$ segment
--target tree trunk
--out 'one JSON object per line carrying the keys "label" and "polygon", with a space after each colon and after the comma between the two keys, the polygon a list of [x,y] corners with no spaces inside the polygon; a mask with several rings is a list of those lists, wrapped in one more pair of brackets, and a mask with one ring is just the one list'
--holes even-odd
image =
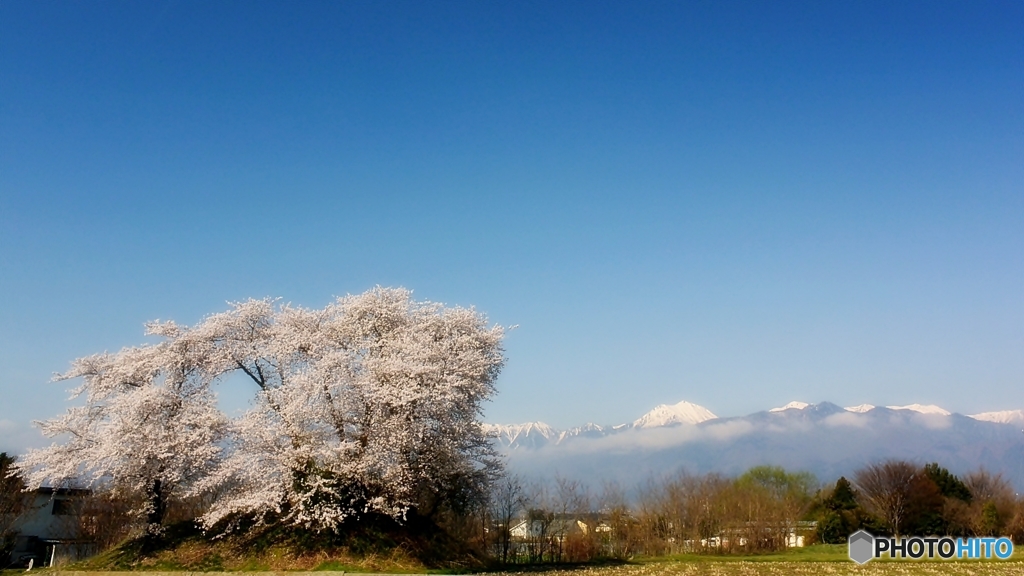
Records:
{"label": "tree trunk", "polygon": [[147,513],[147,530],[152,533],[158,533],[161,526],[162,526],[166,509],[166,502],[162,490],[162,484],[160,479],[155,479],[149,492],[149,505]]}

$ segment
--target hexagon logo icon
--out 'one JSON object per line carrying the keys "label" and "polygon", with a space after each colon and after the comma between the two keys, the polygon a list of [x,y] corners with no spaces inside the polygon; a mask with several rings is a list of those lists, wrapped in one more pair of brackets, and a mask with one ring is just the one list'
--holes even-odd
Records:
{"label": "hexagon logo icon", "polygon": [[859,530],[848,537],[848,552],[850,559],[859,564],[862,565],[873,559],[874,536],[864,530]]}

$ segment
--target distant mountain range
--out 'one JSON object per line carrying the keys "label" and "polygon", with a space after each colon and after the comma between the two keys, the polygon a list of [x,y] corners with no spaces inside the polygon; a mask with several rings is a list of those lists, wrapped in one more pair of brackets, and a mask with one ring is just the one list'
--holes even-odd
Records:
{"label": "distant mountain range", "polygon": [[608,427],[591,423],[562,431],[540,422],[509,425],[484,425],[499,449],[506,454],[510,469],[531,477],[549,477],[557,474],[596,482],[611,481],[630,484],[677,471],[738,473],[754,465],[767,464],[814,472],[824,482],[852,473],[867,463],[887,458],[901,458],[921,463],[936,461],[960,474],[982,467],[1003,474],[1020,489],[1024,487],[1024,410],[1011,410],[968,415],[954,414],[938,406],[917,404],[880,407],[865,404],[844,408],[828,402],[813,404],[798,402],[741,417],[720,418],[704,407],[685,401],[672,405],[659,405],[633,422]]}

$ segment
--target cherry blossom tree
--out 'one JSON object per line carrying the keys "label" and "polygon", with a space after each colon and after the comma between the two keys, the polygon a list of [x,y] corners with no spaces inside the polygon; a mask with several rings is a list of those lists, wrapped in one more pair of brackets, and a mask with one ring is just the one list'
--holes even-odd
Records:
{"label": "cherry blossom tree", "polygon": [[181,342],[167,341],[155,346],[125,349],[115,354],[102,354],[76,360],[70,371],[58,379],[83,378],[83,384],[72,391],[72,398],[84,397],[84,405],[71,408],[63,416],[39,424],[45,436],[66,438],[65,442],[29,452],[17,465],[24,475],[30,490],[45,484],[56,486],[83,485],[131,501],[141,500],[144,504],[136,512],[144,516],[151,531],[159,531],[168,502],[192,490],[219,458],[227,420],[217,408],[209,386],[212,377],[204,372],[205,354]]}
{"label": "cherry blossom tree", "polygon": [[488,327],[484,318],[474,310],[413,301],[408,291],[378,288],[358,296],[343,297],[320,311],[273,305],[267,301],[250,301],[207,321],[207,339],[218,343],[227,361],[250,377],[259,389],[255,408],[233,423],[234,450],[208,481],[226,489],[203,520],[209,525],[234,514],[281,515],[292,523],[316,529],[332,528],[348,517],[372,511],[400,518],[412,508],[427,515],[440,504],[480,498],[498,462],[479,423],[481,403],[494,394],[493,384],[502,365],[501,327]]}
{"label": "cherry blossom tree", "polygon": [[[207,526],[235,518],[280,522],[316,530],[335,529],[346,519],[368,513],[384,514],[401,519],[410,511],[427,516],[440,509],[480,501],[500,465],[479,422],[482,403],[495,393],[494,382],[503,364],[501,327],[489,325],[476,310],[415,301],[408,290],[377,288],[360,295],[341,298],[322,309],[298,308],[266,299],[238,303],[190,328],[170,322],[150,324],[149,333],[164,339],[157,344],[79,360],[65,378],[84,377],[84,384],[74,391],[87,402],[42,427],[50,435],[68,435],[68,442],[30,453],[20,465],[33,485],[86,478],[93,484],[147,495],[147,514],[158,521],[161,503],[173,491],[184,495],[213,494],[213,503],[201,520]],[[242,373],[254,382],[252,409],[231,421],[216,409],[212,390],[231,373]]]}

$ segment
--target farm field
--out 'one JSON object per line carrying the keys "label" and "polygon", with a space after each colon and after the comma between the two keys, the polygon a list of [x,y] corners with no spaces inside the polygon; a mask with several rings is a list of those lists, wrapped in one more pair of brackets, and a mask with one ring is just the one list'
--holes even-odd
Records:
{"label": "farm field", "polygon": [[1024,562],[874,562],[859,566],[851,562],[757,561],[712,561],[692,562],[680,561],[581,569],[569,571],[556,570],[540,573],[531,573],[537,576],[736,576],[777,575],[837,576],[858,574],[897,575],[970,575],[974,576],[999,575],[1024,575]]}
{"label": "farm field", "polygon": [[[1009,576],[1024,575],[1024,562],[1018,561],[1000,562],[874,562],[861,566],[847,562],[767,561],[673,561],[629,565],[546,570],[540,571],[487,573],[493,576],[520,576],[524,574],[535,576],[754,576],[762,575],[834,576],[871,574],[876,575],[934,575]],[[185,574],[201,574],[205,576],[226,575],[234,576],[280,574],[291,576],[353,576],[358,573],[321,571],[311,572],[191,572],[141,571],[131,573],[135,576],[181,576]],[[110,576],[125,573],[119,572],[52,571],[40,570],[51,576]],[[2,571],[6,576],[14,571]],[[374,576],[387,576],[377,572]]]}

